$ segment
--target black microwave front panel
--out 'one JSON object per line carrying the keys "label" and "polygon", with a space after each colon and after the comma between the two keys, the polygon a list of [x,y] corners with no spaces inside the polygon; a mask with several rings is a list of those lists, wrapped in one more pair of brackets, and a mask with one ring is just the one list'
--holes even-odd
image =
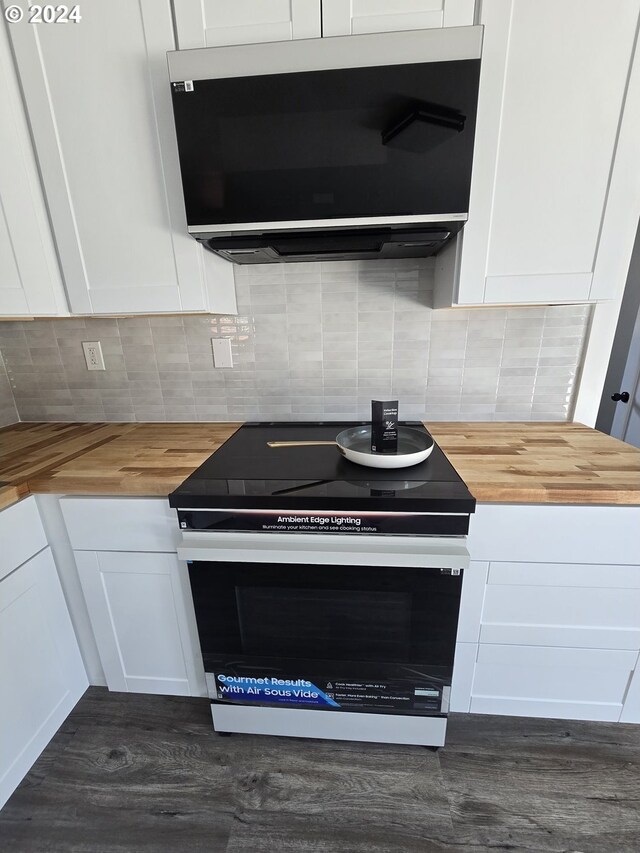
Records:
{"label": "black microwave front panel", "polygon": [[[431,713],[441,705],[441,689],[451,681],[462,580],[460,569],[294,564],[253,564],[197,561],[189,564],[189,574],[205,671],[215,675],[216,698],[221,700],[313,705],[330,709],[334,705],[317,696],[309,697],[304,690],[322,694],[346,709],[368,707],[407,708],[413,713]],[[223,675],[233,679],[274,679],[309,682],[295,686],[223,680]],[[297,691],[290,694],[265,693],[270,688]],[[222,689],[225,683],[239,689]]]}
{"label": "black microwave front panel", "polygon": [[234,223],[416,215],[444,216],[468,211],[468,205],[480,64],[479,59],[193,81],[193,86],[172,83],[172,94],[188,226]]}

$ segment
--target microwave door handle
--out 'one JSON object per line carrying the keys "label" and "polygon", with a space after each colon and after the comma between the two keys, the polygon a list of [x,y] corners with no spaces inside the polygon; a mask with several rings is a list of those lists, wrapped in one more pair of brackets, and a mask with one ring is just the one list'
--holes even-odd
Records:
{"label": "microwave door handle", "polygon": [[[382,132],[382,144],[386,145],[393,140],[397,140],[402,135],[411,129],[416,133],[420,133],[419,128],[430,125],[456,133],[463,132],[467,118],[464,114],[435,105],[425,105],[412,108],[393,124]],[[427,138],[423,142],[427,145]]]}

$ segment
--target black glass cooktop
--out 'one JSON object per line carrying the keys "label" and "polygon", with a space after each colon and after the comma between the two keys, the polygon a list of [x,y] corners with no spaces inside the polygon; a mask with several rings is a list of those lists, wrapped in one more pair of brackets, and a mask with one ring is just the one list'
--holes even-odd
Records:
{"label": "black glass cooktop", "polygon": [[[333,446],[268,448],[267,441],[306,440],[333,440],[340,431],[352,426],[367,425],[367,422],[271,422],[245,424],[168,497],[171,507],[193,509],[224,508],[346,510],[378,510],[408,512],[447,512],[468,513],[474,511],[475,501],[464,483],[437,444],[428,459],[417,465],[401,469],[378,469],[361,466],[347,460]],[[401,422],[406,426],[426,431],[420,422]]]}

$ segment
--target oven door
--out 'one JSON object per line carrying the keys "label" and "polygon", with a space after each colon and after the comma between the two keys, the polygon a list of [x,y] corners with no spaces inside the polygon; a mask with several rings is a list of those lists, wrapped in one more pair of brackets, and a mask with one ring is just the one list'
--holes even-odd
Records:
{"label": "oven door", "polygon": [[215,559],[199,550],[188,558],[190,580],[210,699],[215,702],[385,714],[440,715],[447,713],[464,564],[460,542],[455,542],[455,556],[440,545],[402,536],[392,549],[388,540],[376,540],[377,554],[371,554],[360,540],[360,559],[343,551],[339,562],[329,545],[311,536],[313,547],[302,562],[299,537],[287,537],[298,562],[291,562],[291,552],[281,552],[282,559],[257,560]]}

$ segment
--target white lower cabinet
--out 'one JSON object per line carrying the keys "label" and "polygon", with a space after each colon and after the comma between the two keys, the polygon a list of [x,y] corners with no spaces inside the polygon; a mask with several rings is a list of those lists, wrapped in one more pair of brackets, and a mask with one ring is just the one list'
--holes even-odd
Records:
{"label": "white lower cabinet", "polygon": [[[479,504],[472,521],[468,545],[473,558],[464,578],[451,697],[451,711],[580,719],[640,722],[640,537],[640,507],[554,506]],[[107,683],[111,690],[207,696],[187,567],[176,555],[177,521],[166,500],[158,498],[95,498],[62,498],[60,504]]]}
{"label": "white lower cabinet", "polygon": [[0,703],[0,807],[4,804],[87,688],[88,681],[50,549],[45,548],[0,581],[0,681],[2,696]]}
{"label": "white lower cabinet", "polygon": [[495,645],[480,643],[478,650],[470,706],[470,712],[522,716],[617,721],[622,711],[626,692],[638,655],[636,651],[505,645]]}
{"label": "white lower cabinet", "polygon": [[468,545],[472,560],[464,578],[451,701],[452,711],[542,717],[631,722],[640,722],[640,506],[517,505],[478,504],[471,523]]}
{"label": "white lower cabinet", "polygon": [[175,695],[206,695],[186,567],[173,553],[75,551],[75,559],[109,690]]}
{"label": "white lower cabinet", "polygon": [[525,716],[612,721],[640,721],[640,679],[635,676],[640,649],[640,565],[615,565],[506,562],[473,562],[465,579],[452,699],[452,710]]}

